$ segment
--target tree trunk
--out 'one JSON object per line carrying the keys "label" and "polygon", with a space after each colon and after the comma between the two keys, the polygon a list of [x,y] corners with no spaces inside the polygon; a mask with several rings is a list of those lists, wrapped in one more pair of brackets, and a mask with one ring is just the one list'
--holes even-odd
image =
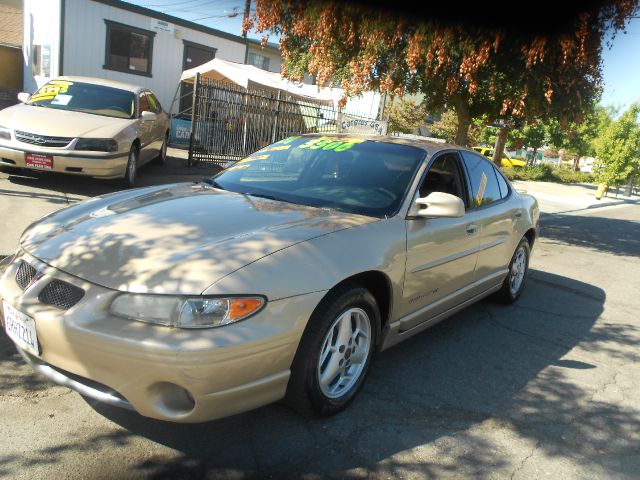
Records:
{"label": "tree trunk", "polygon": [[468,138],[468,134],[471,122],[471,117],[469,112],[468,107],[464,101],[460,100],[456,106],[457,121],[458,119],[457,131],[455,141],[456,144],[462,146],[467,146]]}
{"label": "tree trunk", "polygon": [[499,167],[501,166],[501,159],[503,158],[505,145],[508,131],[508,127],[501,127],[496,138],[494,150],[493,162]]}
{"label": "tree trunk", "polygon": [[573,171],[578,171],[579,169],[579,157],[577,154],[573,161]]}
{"label": "tree trunk", "polygon": [[533,155],[531,161],[530,166],[535,166],[536,162],[536,158],[538,147],[534,147],[533,150]]}

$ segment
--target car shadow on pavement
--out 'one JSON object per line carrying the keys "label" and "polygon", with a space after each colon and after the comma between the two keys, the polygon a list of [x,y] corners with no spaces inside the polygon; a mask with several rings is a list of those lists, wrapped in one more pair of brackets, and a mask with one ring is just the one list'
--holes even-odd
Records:
{"label": "car shadow on pavement", "polygon": [[[326,475],[339,477],[458,476],[486,478],[498,471],[521,469],[526,459],[537,453],[549,457],[567,458],[611,475],[632,471],[634,467],[620,458],[633,458],[634,440],[640,436],[640,412],[600,401],[588,385],[595,367],[574,352],[584,351],[596,356],[618,355],[636,363],[640,358],[638,326],[596,322],[603,313],[605,291],[574,279],[532,270],[523,296],[514,306],[504,306],[486,300],[378,356],[362,393],[348,409],[335,417],[324,419],[303,419],[278,404],[205,424],[187,425],[150,420],[128,411],[91,403],[94,410],[123,427],[132,438],[140,436],[180,452],[170,458],[160,455],[140,462],[130,474],[150,478],[193,478],[224,476],[259,476],[288,477]],[[512,457],[512,451],[522,451],[522,457]]]}
{"label": "car shadow on pavement", "polygon": [[[34,197],[59,203],[67,203],[67,195],[76,195],[84,197],[91,197],[128,189],[119,180],[105,180],[54,172],[43,172],[25,169],[18,170],[0,166],[0,171],[8,175],[9,183],[23,187],[37,189],[39,191],[13,191],[5,190],[0,192],[0,196],[7,195]],[[135,187],[142,187],[179,182],[188,182],[206,177],[210,177],[222,169],[216,165],[187,167],[185,163],[179,159],[167,158],[167,163],[163,165],[154,164],[153,162],[146,164],[139,169]],[[56,192],[61,195],[49,192]]]}
{"label": "car shadow on pavement", "polygon": [[567,215],[559,214],[541,214],[541,235],[553,243],[577,246],[619,255],[640,257],[640,223],[623,219],[608,218],[601,216]]}

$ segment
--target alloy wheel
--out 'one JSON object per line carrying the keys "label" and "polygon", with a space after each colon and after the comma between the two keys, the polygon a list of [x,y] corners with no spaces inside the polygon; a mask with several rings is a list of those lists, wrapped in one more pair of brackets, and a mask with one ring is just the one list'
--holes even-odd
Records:
{"label": "alloy wheel", "polygon": [[365,368],[371,346],[371,320],[365,311],[359,308],[350,308],[338,316],[332,324],[323,341],[317,369],[320,390],[326,397],[334,399],[346,395],[357,383]]}

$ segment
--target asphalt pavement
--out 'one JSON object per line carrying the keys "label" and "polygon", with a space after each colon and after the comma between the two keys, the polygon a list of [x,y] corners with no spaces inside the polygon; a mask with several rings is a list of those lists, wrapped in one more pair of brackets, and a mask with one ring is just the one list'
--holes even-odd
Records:
{"label": "asphalt pavement", "polygon": [[[640,479],[640,295],[640,208],[633,199],[605,206],[572,203],[570,190],[545,189],[539,185],[518,185],[529,190],[542,189],[542,235],[535,247],[525,290],[517,304],[507,307],[486,299],[404,343],[379,355],[360,397],[344,412],[329,419],[305,420],[279,404],[205,424],[179,425],[146,419],[132,412],[96,404],[65,388],[51,384],[26,367],[5,335],[0,333],[0,477],[20,479],[81,478],[332,478]],[[13,176],[0,173],[0,253],[13,251],[21,229],[41,214],[113,187],[91,181],[49,176]],[[141,173],[141,182],[186,180],[190,175],[158,175]]]}

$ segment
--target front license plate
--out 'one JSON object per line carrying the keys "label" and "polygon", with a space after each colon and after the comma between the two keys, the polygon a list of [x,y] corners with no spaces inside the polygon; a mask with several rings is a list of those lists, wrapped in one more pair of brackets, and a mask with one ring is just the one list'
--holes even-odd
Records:
{"label": "front license plate", "polygon": [[25,162],[27,166],[36,168],[45,169],[52,169],[54,160],[52,156],[48,155],[44,155],[32,153],[25,153]]}
{"label": "front license plate", "polygon": [[35,321],[34,319],[20,312],[10,305],[5,301],[3,301],[3,306],[5,329],[7,334],[18,346],[35,355],[39,355],[39,346],[37,336]]}

